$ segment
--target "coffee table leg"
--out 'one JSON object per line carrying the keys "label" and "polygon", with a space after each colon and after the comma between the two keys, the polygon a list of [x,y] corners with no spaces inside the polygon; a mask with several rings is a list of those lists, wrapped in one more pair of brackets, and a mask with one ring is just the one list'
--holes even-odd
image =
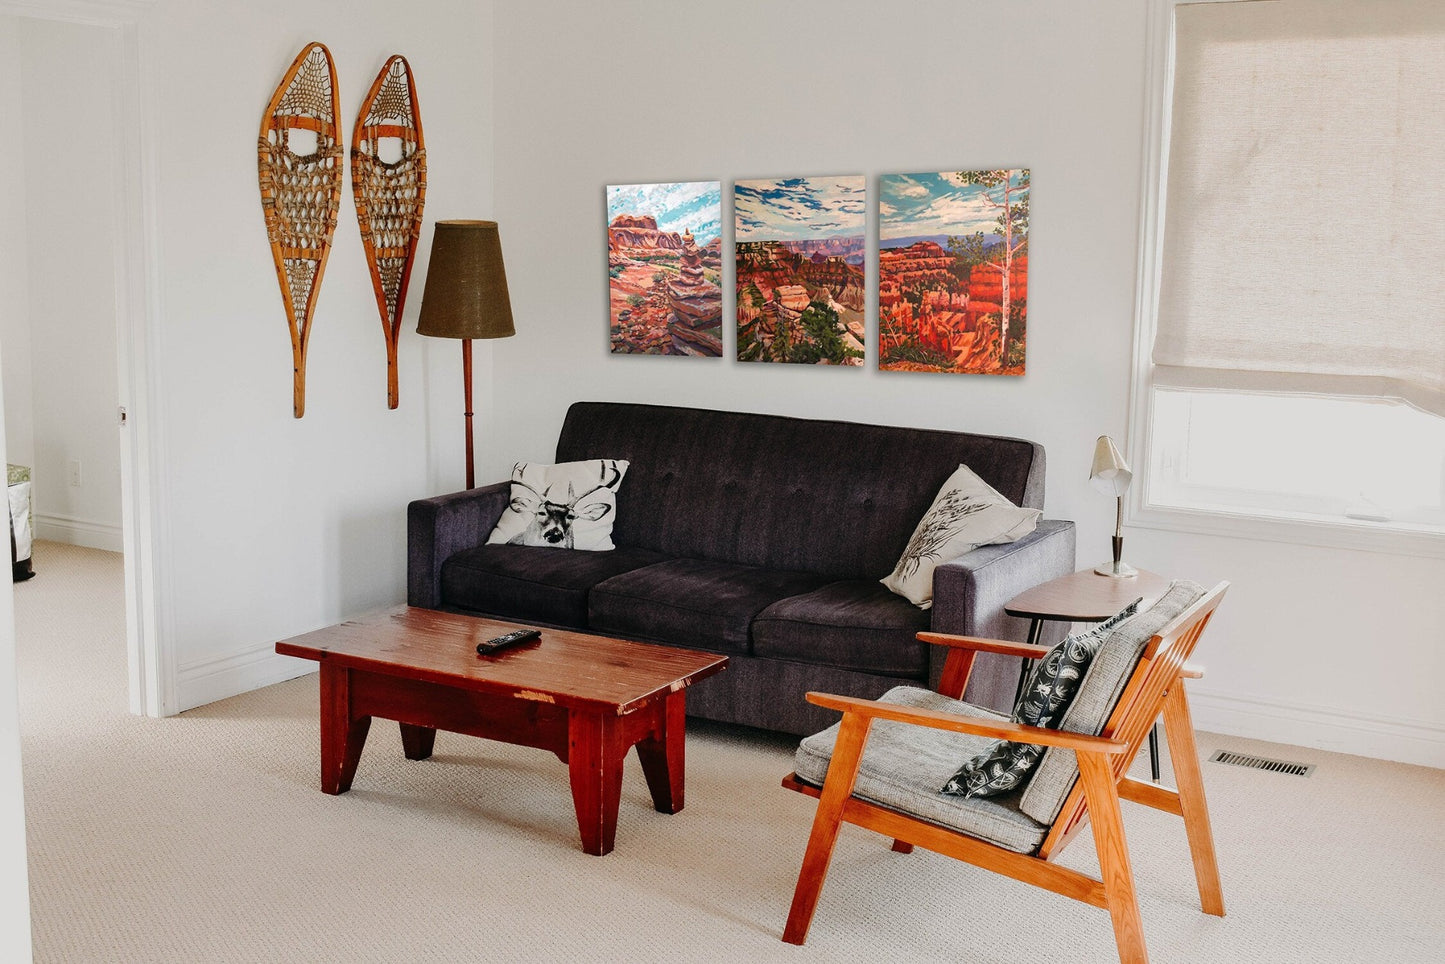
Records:
{"label": "coffee table leg", "polygon": [[593,855],[605,855],[614,848],[624,758],[627,747],[619,746],[618,719],[614,716],[573,711],[569,715],[569,765],[572,794],[584,852]]}
{"label": "coffee table leg", "polygon": [[684,806],[685,744],[685,691],[680,690],[669,695],[658,708],[662,716],[658,729],[658,737],[639,741],[636,749],[657,811],[670,814],[679,812]]}
{"label": "coffee table leg", "polygon": [[399,723],[405,758],[409,760],[424,760],[430,757],[433,753],[437,729],[404,723]]}
{"label": "coffee table leg", "polygon": [[323,792],[333,795],[343,793],[350,789],[371,722],[371,716],[353,717],[350,695],[351,671],[322,661],[320,668],[320,712],[321,780]]}

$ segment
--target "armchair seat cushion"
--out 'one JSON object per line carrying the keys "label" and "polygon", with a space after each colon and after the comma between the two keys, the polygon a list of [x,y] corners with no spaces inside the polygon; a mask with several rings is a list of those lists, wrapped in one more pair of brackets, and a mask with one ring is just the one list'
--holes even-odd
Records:
{"label": "armchair seat cushion", "polygon": [[441,568],[442,605],[508,618],[582,628],[587,627],[588,595],[594,586],[611,577],[665,560],[661,553],[639,548],[623,548],[598,552],[571,551],[557,548],[502,544],[486,544],[454,554]]}
{"label": "armchair seat cushion", "polygon": [[[958,761],[985,751],[995,740],[886,720],[873,721],[853,795],[860,798],[993,843],[1018,853],[1035,853],[1049,829],[1018,810],[1018,792],[991,798],[965,798],[943,794],[939,790],[958,768]],[[917,687],[899,686],[880,696],[880,702],[959,714],[995,721],[1009,721],[1005,715]],[[841,724],[835,725],[802,741],[794,758],[797,777],[819,786],[823,785]]]}
{"label": "armchair seat cushion", "polygon": [[919,641],[916,634],[930,629],[930,615],[873,580],[849,580],[829,583],[811,592],[783,599],[763,610],[753,623],[753,655],[771,658],[830,665],[845,669],[913,680],[927,679],[930,645]]}
{"label": "armchair seat cushion", "polygon": [[672,559],[607,579],[592,590],[589,599],[588,625],[593,631],[629,638],[664,641],[688,647],[733,654],[750,653],[750,627],[755,616],[780,599],[812,591],[829,580],[821,575],[698,559]]}

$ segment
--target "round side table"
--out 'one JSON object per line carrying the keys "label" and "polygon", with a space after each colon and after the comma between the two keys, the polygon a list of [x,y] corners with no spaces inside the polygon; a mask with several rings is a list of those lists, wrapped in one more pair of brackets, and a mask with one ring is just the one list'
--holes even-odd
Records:
{"label": "round side table", "polygon": [[[1027,642],[1038,645],[1043,622],[1054,621],[1087,623],[1104,621],[1138,598],[1143,597],[1146,605],[1158,599],[1168,588],[1169,580],[1155,573],[1141,569],[1132,577],[1115,577],[1098,575],[1090,568],[1040,584],[1014,597],[1004,607],[1006,614],[1031,620]],[[1151,728],[1149,736],[1151,771],[1154,782],[1160,781],[1157,729]],[[1022,692],[1032,661],[1024,660],[1015,705]]]}

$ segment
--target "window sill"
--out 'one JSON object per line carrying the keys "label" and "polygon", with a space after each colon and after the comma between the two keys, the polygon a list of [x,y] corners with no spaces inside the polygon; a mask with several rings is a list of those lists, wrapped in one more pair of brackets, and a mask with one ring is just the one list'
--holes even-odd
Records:
{"label": "window sill", "polygon": [[1171,506],[1149,505],[1137,501],[1131,504],[1125,525],[1141,528],[1331,548],[1445,559],[1445,533],[1398,523],[1376,523],[1361,521],[1333,521],[1303,516],[1296,518],[1220,509],[1188,509]]}

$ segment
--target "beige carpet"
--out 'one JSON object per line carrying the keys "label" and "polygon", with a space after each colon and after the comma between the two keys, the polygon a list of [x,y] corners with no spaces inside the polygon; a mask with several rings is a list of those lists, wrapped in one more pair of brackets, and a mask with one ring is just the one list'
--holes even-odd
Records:
{"label": "beige carpet", "polygon": [[[790,742],[704,723],[689,726],[687,808],[673,817],[654,813],[634,755],[625,778],[616,851],[601,859],[580,852],[564,768],[551,754],[441,733],[432,761],[405,762],[395,726],[376,721],[351,793],[331,798],[318,791],[316,677],[310,676],[159,721],[127,715],[119,556],[43,543],[36,548],[37,578],[16,587],[22,722],[36,960],[40,962],[821,961],[1111,961],[1116,956],[1106,913],[928,853],[894,854],[879,836],[845,828],[808,944],[799,950],[778,941],[811,819],[812,801],[778,788],[790,765]],[[1299,778],[1205,764],[1230,916],[1220,920],[1200,914],[1182,828],[1174,818],[1127,804],[1126,823],[1138,878],[1146,937],[1155,962],[1427,962],[1445,958],[1445,772],[1201,734],[1203,752],[1225,747],[1317,763],[1313,777]],[[1083,870],[1095,862],[1085,834],[1063,860]]]}

